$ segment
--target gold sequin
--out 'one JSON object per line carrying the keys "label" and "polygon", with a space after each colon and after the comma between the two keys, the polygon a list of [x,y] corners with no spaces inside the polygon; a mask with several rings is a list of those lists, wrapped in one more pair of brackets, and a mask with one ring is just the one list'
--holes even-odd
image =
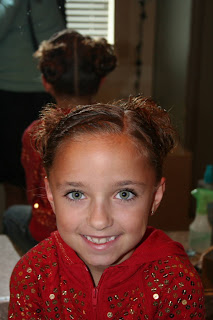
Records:
{"label": "gold sequin", "polygon": [[50,294],[49,297],[52,301],[55,297],[55,295],[54,294]]}
{"label": "gold sequin", "polygon": [[108,312],[107,315],[108,318],[112,318],[113,317],[113,313],[112,312]]}
{"label": "gold sequin", "polygon": [[159,299],[159,296],[156,292],[154,295],[153,293],[153,297],[155,300]]}

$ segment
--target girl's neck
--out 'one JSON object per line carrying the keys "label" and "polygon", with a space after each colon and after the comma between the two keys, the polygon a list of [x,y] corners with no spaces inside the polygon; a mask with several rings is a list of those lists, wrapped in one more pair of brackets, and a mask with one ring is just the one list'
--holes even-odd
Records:
{"label": "girl's neck", "polygon": [[66,95],[63,95],[59,96],[55,96],[56,102],[59,107],[60,105],[60,108],[65,108],[63,109],[69,108],[73,106],[74,107],[78,105],[85,105],[92,104],[93,102],[92,96],[74,96]]}
{"label": "girl's neck", "polygon": [[89,269],[94,283],[95,287],[97,287],[100,279],[103,273],[107,267],[105,268],[102,267],[98,268],[100,267],[95,267],[87,265],[87,266]]}

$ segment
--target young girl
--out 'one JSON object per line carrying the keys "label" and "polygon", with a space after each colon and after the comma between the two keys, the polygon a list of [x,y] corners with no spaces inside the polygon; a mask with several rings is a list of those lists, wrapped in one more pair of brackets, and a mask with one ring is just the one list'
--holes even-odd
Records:
{"label": "young girl", "polygon": [[173,241],[161,231],[147,226],[149,216],[155,213],[161,201],[165,188],[165,180],[162,176],[162,161],[174,145],[174,133],[167,112],[148,99],[139,96],[134,98],[130,98],[128,102],[120,101],[112,105],[101,105],[80,106],[66,115],[53,108],[48,108],[44,111],[41,127],[36,139],[46,172],[45,184],[47,195],[56,217],[58,230],[49,237],[30,250],[17,264],[11,276],[11,295],[9,314],[9,319],[85,319],[89,320],[126,319],[149,319],[153,320],[168,319],[204,319],[204,306],[202,284],[195,270],[189,261],[181,245]]}
{"label": "young girl", "polygon": [[[35,55],[39,62],[39,68],[41,72],[43,84],[46,90],[56,99],[57,105],[66,112],[74,106],[82,104],[91,104],[97,92],[102,81],[116,66],[116,58],[113,47],[104,39],[95,40],[89,37],[85,37],[75,31],[69,29],[65,29],[52,36],[49,40],[42,42],[38,50]],[[37,129],[38,121],[35,121],[25,130],[22,141],[23,146],[22,151],[22,163],[25,170],[28,201],[30,205],[14,206],[8,209],[4,215],[4,224],[6,232],[21,252],[25,253],[38,242],[49,236],[56,228],[55,216],[46,197],[44,186],[44,172],[40,156],[36,151],[33,145],[32,134]]]}

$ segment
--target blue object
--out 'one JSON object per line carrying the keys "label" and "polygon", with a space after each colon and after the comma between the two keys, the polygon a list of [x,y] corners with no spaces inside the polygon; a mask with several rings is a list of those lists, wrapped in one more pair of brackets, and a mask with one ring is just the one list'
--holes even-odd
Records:
{"label": "blue object", "polygon": [[213,184],[213,165],[207,165],[206,168],[204,175],[204,182],[209,184]]}

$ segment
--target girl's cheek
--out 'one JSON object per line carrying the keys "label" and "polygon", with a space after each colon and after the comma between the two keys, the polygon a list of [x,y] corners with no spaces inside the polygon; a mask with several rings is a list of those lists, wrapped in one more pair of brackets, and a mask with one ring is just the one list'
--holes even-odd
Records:
{"label": "girl's cheek", "polygon": [[62,218],[60,217],[61,218],[56,218],[57,222],[57,227],[61,229],[61,230],[68,231],[72,228],[73,224],[73,222],[71,221],[69,221],[69,219]]}

